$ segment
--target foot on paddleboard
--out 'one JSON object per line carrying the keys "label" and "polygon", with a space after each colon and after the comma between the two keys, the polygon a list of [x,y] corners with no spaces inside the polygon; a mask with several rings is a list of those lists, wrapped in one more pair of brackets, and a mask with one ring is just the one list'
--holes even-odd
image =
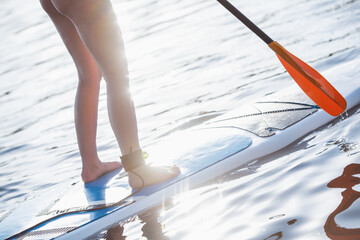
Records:
{"label": "foot on paddleboard", "polygon": [[180,174],[180,169],[176,166],[154,166],[146,165],[144,159],[143,153],[141,150],[137,150],[121,157],[122,163],[125,170],[128,174],[129,180],[129,185],[134,189],[136,189],[154,184],[173,178]]}
{"label": "foot on paddleboard", "polygon": [[100,161],[95,164],[90,166],[84,166],[81,175],[82,179],[84,183],[92,182],[100,177],[105,174],[115,170],[121,167],[122,166],[120,162],[102,162]]}
{"label": "foot on paddleboard", "polygon": [[129,185],[134,189],[136,189],[154,184],[173,178],[180,174],[180,169],[176,166],[157,166],[143,165],[130,171],[128,171]]}

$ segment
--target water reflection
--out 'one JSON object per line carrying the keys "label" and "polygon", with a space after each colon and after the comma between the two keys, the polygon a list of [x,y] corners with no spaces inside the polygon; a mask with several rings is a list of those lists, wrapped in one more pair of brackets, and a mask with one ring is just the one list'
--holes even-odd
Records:
{"label": "water reflection", "polygon": [[[146,212],[139,215],[138,216],[138,217],[144,224],[141,229],[142,233],[142,236],[146,238],[148,240],[169,240],[170,238],[164,235],[163,230],[163,225],[158,221],[158,217],[159,217],[162,210],[162,206],[158,206],[160,207],[150,209],[150,210]],[[122,225],[116,225],[109,229],[106,234],[105,237],[106,240],[124,240],[128,237],[124,234],[124,226]]]}
{"label": "water reflection", "polygon": [[271,240],[269,239],[274,240],[278,240],[282,238],[283,237],[283,233],[281,231],[279,232],[278,232],[264,239],[265,240]]}
{"label": "water reflection", "polygon": [[121,225],[117,225],[113,227],[109,229],[108,228],[105,238],[107,240],[125,240],[126,238],[127,237],[123,235],[124,231],[124,227]]}
{"label": "water reflection", "polygon": [[345,239],[347,240],[356,239],[360,239],[360,223],[358,228],[348,228],[342,227],[335,222],[335,217],[347,210],[356,200],[360,198],[360,192],[354,190],[353,187],[360,184],[360,178],[353,176],[360,173],[360,164],[353,163],[345,167],[342,175],[328,183],[328,188],[346,188],[341,194],[343,198],[341,202],[337,208],[330,214],[324,226],[325,231],[328,237],[332,239],[339,240]]}

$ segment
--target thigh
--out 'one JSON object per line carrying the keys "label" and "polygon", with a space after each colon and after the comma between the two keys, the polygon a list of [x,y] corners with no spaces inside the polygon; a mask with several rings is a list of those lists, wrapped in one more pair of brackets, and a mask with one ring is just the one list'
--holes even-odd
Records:
{"label": "thigh", "polygon": [[88,22],[94,20],[92,19],[97,19],[102,16],[110,16],[114,17],[112,6],[110,0],[50,0],[54,6],[59,12],[68,17],[77,24],[81,24],[83,22]]}
{"label": "thigh", "polygon": [[[83,42],[72,21],[67,17],[58,11],[51,0],[39,0],[43,8],[47,13],[51,19],[60,35],[65,45],[73,59],[80,75],[81,79],[92,79],[95,77],[96,81],[101,79],[101,74],[99,69],[94,59],[87,48]],[[75,1],[80,1],[78,0],[72,0]],[[61,1],[67,1],[63,0]]]}

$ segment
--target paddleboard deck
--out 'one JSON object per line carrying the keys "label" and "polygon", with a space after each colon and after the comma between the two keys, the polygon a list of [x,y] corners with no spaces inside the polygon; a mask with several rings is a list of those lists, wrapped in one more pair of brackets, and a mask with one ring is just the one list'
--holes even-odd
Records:
{"label": "paddleboard deck", "polygon": [[[198,126],[172,135],[164,138],[147,149],[149,156],[146,162],[159,165],[171,165],[175,164],[181,168],[181,174],[173,179],[137,190],[132,190],[127,183],[127,177],[122,168],[110,173],[91,183],[85,184],[77,183],[59,196],[59,193],[45,197],[40,197],[27,202],[1,219],[0,226],[1,231],[0,238],[8,238],[32,226],[37,225],[18,237],[25,239],[83,239],[97,233],[148,209],[159,205],[165,200],[177,194],[201,185],[236,168],[281,149],[314,130],[336,118],[329,115],[315,105],[296,85],[288,89],[268,95],[256,102],[245,106],[213,119]],[[326,74],[339,81],[332,81],[332,83],[346,99],[349,109],[360,103],[360,70],[358,70],[359,60],[336,68]]]}

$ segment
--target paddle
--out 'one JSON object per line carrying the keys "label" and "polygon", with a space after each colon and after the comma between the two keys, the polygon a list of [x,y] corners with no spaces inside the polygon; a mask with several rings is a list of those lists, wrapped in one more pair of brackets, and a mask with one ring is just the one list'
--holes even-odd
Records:
{"label": "paddle", "polygon": [[267,44],[276,54],[282,64],[290,75],[305,93],[320,107],[329,114],[333,116],[336,116],[342,113],[346,108],[347,102],[340,93],[320,74],[314,69],[304,62],[289,52],[277,42],[273,40],[230,3],[226,0],[217,0],[221,4],[244,24]]}

